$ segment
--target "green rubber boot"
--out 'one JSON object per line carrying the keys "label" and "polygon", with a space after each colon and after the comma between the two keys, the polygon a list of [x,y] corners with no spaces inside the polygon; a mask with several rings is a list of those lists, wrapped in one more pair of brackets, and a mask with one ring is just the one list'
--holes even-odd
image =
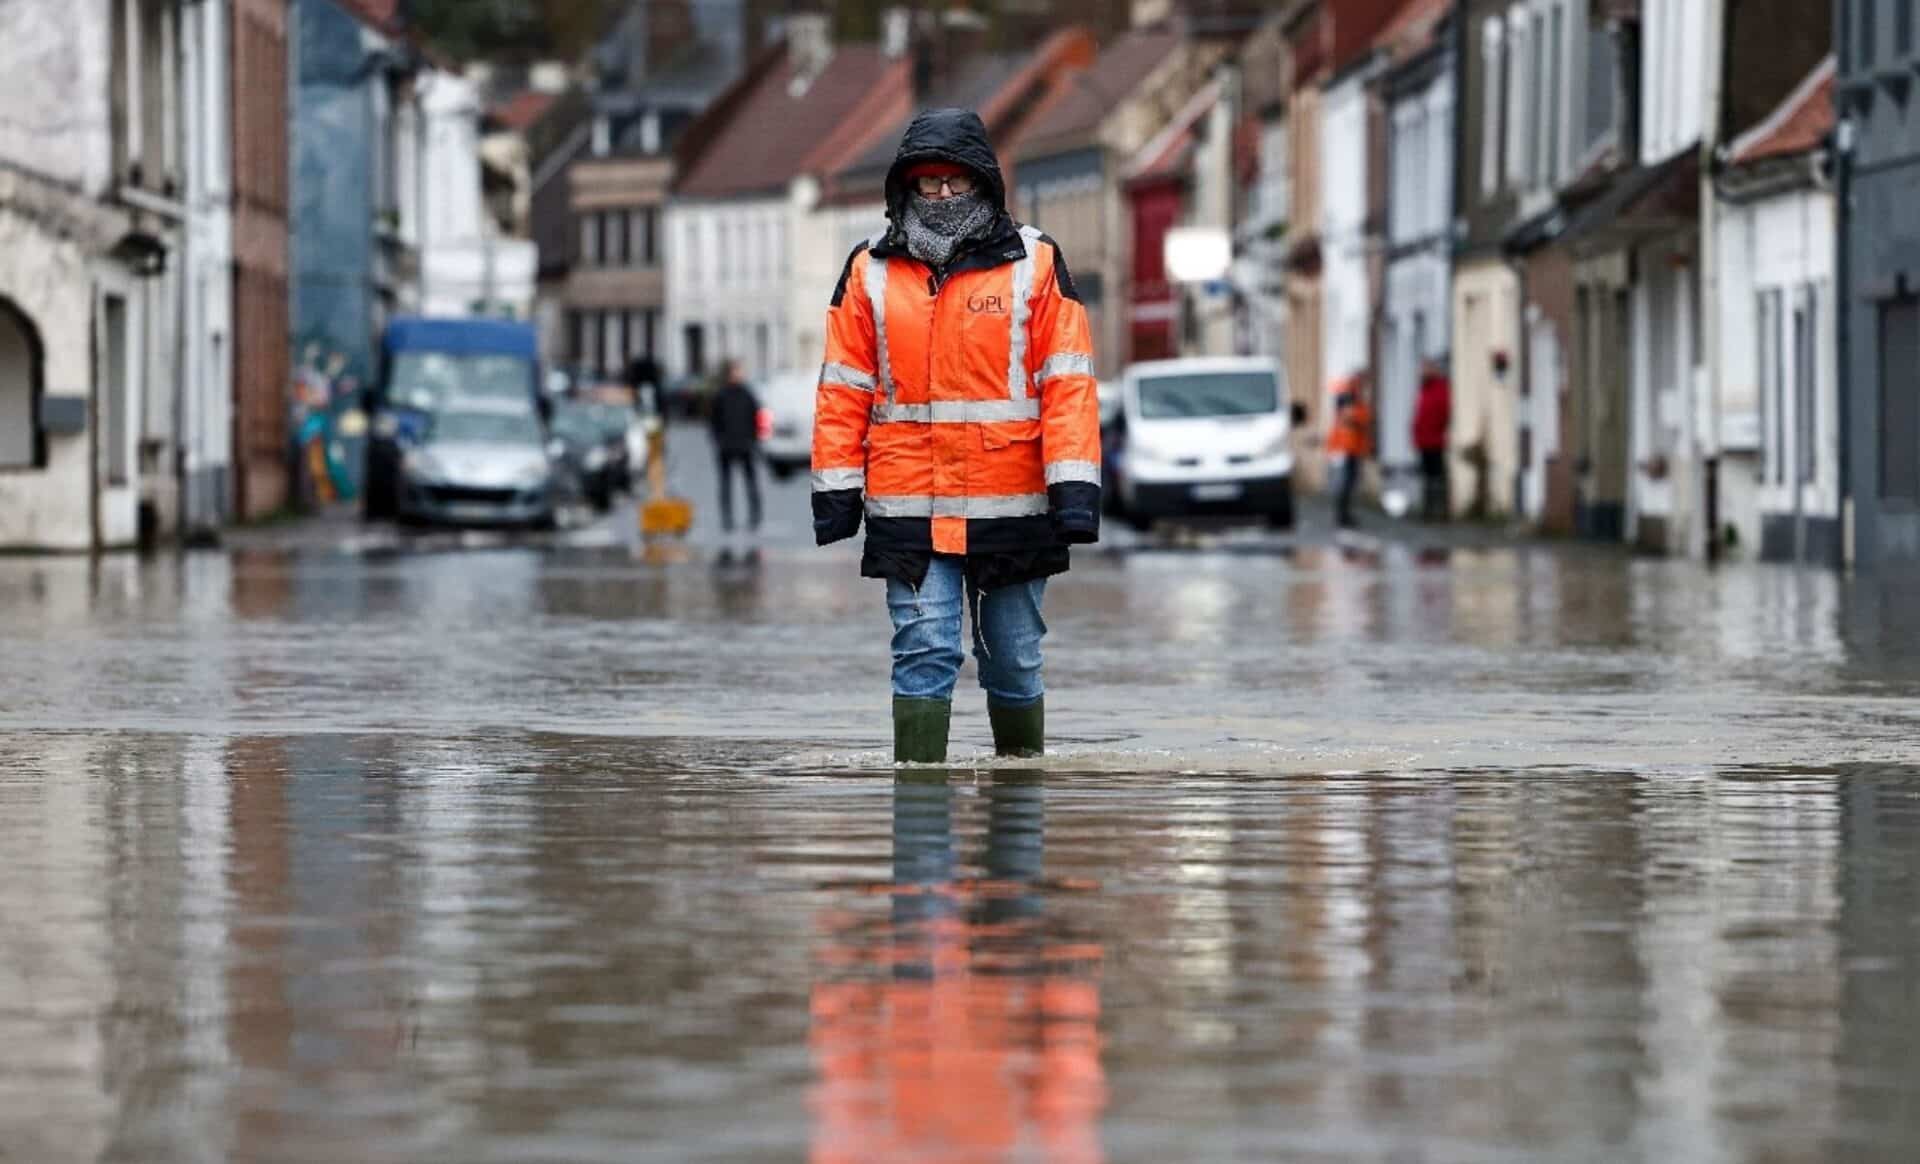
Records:
{"label": "green rubber boot", "polygon": [[918,698],[894,698],[893,713],[896,763],[943,764],[947,759],[951,706],[950,700]]}
{"label": "green rubber boot", "polygon": [[1025,758],[1036,758],[1044,756],[1044,698],[1027,707],[998,706],[989,701],[989,716],[997,755],[1002,757]]}

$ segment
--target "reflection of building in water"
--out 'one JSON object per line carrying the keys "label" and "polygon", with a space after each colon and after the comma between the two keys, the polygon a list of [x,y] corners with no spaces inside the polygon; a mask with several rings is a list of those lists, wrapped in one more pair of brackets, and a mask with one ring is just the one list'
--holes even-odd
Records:
{"label": "reflection of building in water", "polygon": [[955,854],[950,786],[902,782],[895,787],[893,876],[887,917],[863,917],[831,932],[811,998],[814,1058],[818,1075],[812,1157],[814,1162],[1001,1159],[1016,1151],[1067,1164],[1102,1159],[1097,1122],[1106,1095],[1099,1031],[1101,946],[1076,940],[1046,914],[1042,879],[1044,791],[1038,783],[1000,783],[991,789],[982,878],[964,877]]}

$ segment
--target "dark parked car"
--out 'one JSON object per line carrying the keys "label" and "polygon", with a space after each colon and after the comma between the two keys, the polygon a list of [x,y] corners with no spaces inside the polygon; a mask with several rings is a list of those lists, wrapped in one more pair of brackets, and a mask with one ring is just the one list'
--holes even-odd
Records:
{"label": "dark parked car", "polygon": [[611,405],[568,402],[556,407],[552,424],[553,453],[568,488],[574,489],[597,510],[604,512],[611,507],[614,494],[628,487],[630,475],[626,437],[627,416]]}

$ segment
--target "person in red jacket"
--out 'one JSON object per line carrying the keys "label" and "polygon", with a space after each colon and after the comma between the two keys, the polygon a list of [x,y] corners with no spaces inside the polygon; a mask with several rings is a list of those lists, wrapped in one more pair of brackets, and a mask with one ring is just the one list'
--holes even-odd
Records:
{"label": "person in red jacket", "polygon": [[1419,457],[1423,486],[1423,514],[1427,521],[1444,521],[1450,514],[1448,481],[1447,448],[1451,416],[1451,385],[1441,361],[1430,359],[1423,363],[1421,381],[1413,424],[1413,443]]}

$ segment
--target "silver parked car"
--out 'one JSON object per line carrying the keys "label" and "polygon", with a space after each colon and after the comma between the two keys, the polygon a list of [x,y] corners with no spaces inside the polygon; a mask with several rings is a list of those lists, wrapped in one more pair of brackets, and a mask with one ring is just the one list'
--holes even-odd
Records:
{"label": "silver parked car", "polygon": [[541,420],[524,408],[471,408],[435,414],[421,443],[403,455],[398,510],[402,521],[454,525],[510,525],[545,527],[553,524],[555,512],[553,470]]}

